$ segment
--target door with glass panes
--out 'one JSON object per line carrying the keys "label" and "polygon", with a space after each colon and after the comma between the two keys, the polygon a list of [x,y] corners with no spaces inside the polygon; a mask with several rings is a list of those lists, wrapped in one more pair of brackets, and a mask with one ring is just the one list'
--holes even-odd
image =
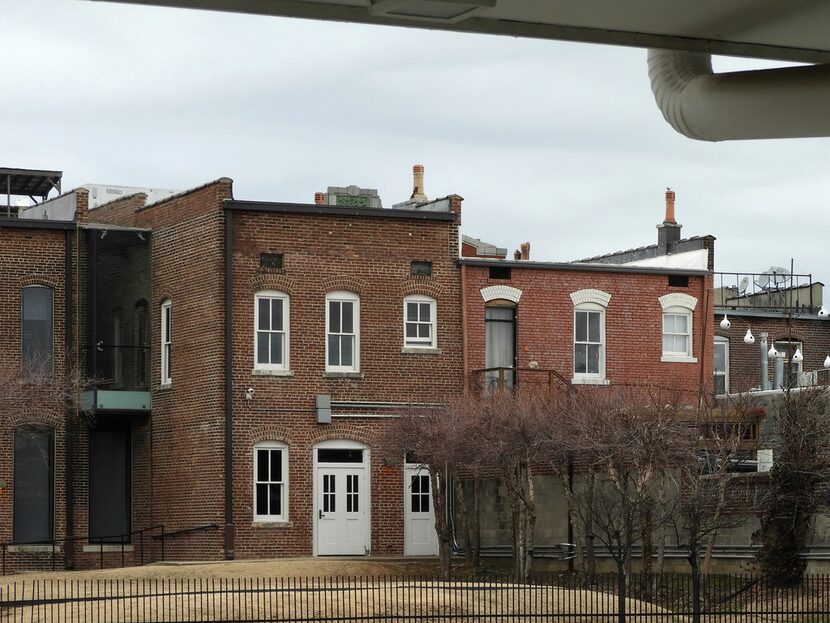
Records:
{"label": "door with glass panes", "polygon": [[354,448],[318,448],[316,473],[317,555],[365,555],[369,549],[368,535],[369,501],[364,460],[366,450]]}
{"label": "door with glass panes", "polygon": [[438,544],[435,526],[433,503],[431,495],[431,483],[428,471],[424,466],[415,464],[406,464],[404,470],[405,500],[405,520],[404,553],[409,556],[429,556],[438,554]]}

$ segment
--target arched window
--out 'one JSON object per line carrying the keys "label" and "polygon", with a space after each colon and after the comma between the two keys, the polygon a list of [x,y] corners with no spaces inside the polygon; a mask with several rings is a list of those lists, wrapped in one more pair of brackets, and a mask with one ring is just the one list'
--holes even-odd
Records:
{"label": "arched window", "polygon": [[24,375],[29,376],[51,375],[53,371],[53,290],[47,286],[33,285],[22,288],[22,366]]}
{"label": "arched window", "polygon": [[671,293],[658,298],[662,308],[662,353],[661,362],[684,362],[693,363],[698,361],[693,355],[693,312],[697,304],[697,298],[681,293]]}
{"label": "arched window", "polygon": [[326,372],[359,372],[360,300],[358,296],[351,292],[341,291],[327,293],[326,300]]}
{"label": "arched window", "polygon": [[254,361],[254,368],[261,370],[289,370],[289,298],[286,293],[274,291],[262,291],[255,294],[254,324],[255,328]]}
{"label": "arched window", "polygon": [[570,294],[574,306],[574,331],[573,335],[574,351],[574,370],[572,382],[577,383],[606,383],[605,362],[606,351],[605,320],[606,310],[612,295],[596,289],[585,289]]}
{"label": "arched window", "polygon": [[54,431],[52,427],[39,424],[24,424],[14,429],[14,478],[13,501],[13,539],[15,543],[34,543],[48,541],[53,538],[54,480]]}

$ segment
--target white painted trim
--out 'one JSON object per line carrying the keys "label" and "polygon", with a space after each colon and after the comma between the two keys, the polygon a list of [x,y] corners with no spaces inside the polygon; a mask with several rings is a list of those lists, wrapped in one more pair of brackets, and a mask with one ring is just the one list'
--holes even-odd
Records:
{"label": "white painted trim", "polygon": [[570,297],[574,306],[576,307],[588,303],[592,303],[600,306],[604,308],[608,307],[611,298],[611,294],[605,292],[597,289],[583,289],[571,293]]}
{"label": "white painted trim", "polygon": [[501,299],[510,301],[514,303],[518,304],[522,295],[522,290],[517,288],[505,285],[496,285],[483,288],[480,291],[483,299],[485,303],[493,300],[497,300]]}
{"label": "white painted trim", "polygon": [[[437,302],[434,298],[424,295],[410,295],[403,298],[403,348],[402,352],[416,352],[420,350],[430,351],[438,349],[437,332]],[[429,341],[423,341],[407,344],[406,328],[407,322],[407,302],[418,303],[428,303],[430,306],[430,319],[429,323],[431,331],[431,336]]]}
{"label": "white painted trim", "polygon": [[[168,386],[172,384],[172,379],[170,367],[170,362],[172,354],[172,300],[166,299],[161,303],[160,310],[160,320],[161,324],[159,333],[161,342],[160,349],[160,386]],[[170,322],[170,326],[169,335],[166,327],[165,316],[169,312]],[[169,343],[169,353],[165,348]]]}
{"label": "white painted trim", "polygon": [[[343,439],[341,440],[326,440],[315,444],[312,448],[312,493],[313,497],[312,516],[313,538],[313,556],[318,557],[318,518],[319,510],[318,471],[319,464],[317,458],[317,450],[322,448],[363,449],[363,459],[364,479],[366,491],[366,522],[365,545],[367,553],[371,553],[371,533],[372,517],[371,494],[371,452],[370,447],[357,441]],[[356,467],[357,463],[345,464],[322,463],[327,467],[348,465]]]}
{"label": "white painted trim", "polygon": [[729,395],[730,369],[730,364],[729,360],[730,354],[730,341],[727,337],[721,336],[715,336],[713,349],[715,349],[717,344],[721,344],[725,345],[725,375],[718,375],[714,374],[715,370],[713,364],[713,376],[724,376],[725,393],[722,395]]}
{"label": "white painted trim", "polygon": [[681,293],[673,292],[662,296],[658,299],[664,311],[672,307],[681,307],[691,311],[695,309],[698,302],[698,299],[692,296]]}
{"label": "white painted trim", "polygon": [[[255,292],[254,299],[254,324],[253,329],[254,351],[254,371],[273,371],[286,373],[290,371],[290,297],[285,293],[280,291],[266,290]],[[270,300],[275,299],[282,300],[283,310],[283,326],[282,330],[283,338],[283,349],[282,356],[283,362],[280,364],[262,363],[258,363],[257,339],[259,328],[259,300],[264,299]]]}
{"label": "white painted trim", "polygon": [[[252,472],[253,480],[252,500],[253,522],[256,523],[274,524],[277,523],[287,523],[289,520],[289,450],[287,443],[269,440],[254,444],[253,449],[253,468]],[[257,515],[256,508],[257,461],[256,454],[259,449],[277,449],[281,451],[282,475],[282,483],[283,487],[281,504],[283,513],[279,516],[267,515]]]}
{"label": "white painted trim", "polygon": [[[360,298],[357,294],[347,291],[334,291],[326,294],[325,307],[325,325],[324,329],[325,341],[325,372],[330,373],[360,373]],[[353,366],[333,366],[329,365],[329,349],[328,345],[329,327],[329,305],[330,301],[349,302],[354,303],[353,324],[354,347],[353,350]]]}

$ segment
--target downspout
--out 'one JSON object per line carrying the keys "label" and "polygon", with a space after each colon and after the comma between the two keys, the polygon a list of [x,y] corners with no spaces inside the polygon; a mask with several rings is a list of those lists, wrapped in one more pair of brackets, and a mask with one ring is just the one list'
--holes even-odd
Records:
{"label": "downspout", "polygon": [[[74,291],[73,268],[73,230],[65,230],[64,314],[65,350],[65,382],[68,390],[65,400],[65,486],[66,490],[65,501],[65,534],[69,537],[73,536],[74,528],[74,404],[77,397],[75,392],[78,388],[72,382],[74,349],[73,312]],[[66,541],[65,546],[65,565],[67,569],[74,569],[74,541]]]}
{"label": "downspout", "polygon": [[224,287],[225,309],[225,360],[224,365],[225,383],[224,390],[225,420],[224,443],[225,447],[224,458],[224,482],[225,486],[224,507],[225,522],[224,537],[224,556],[226,560],[234,559],[233,481],[233,415],[232,392],[233,385],[232,378],[233,369],[232,360],[232,331],[233,323],[232,288],[233,284],[232,265],[233,237],[233,214],[231,210],[225,209],[225,280]]}
{"label": "downspout", "polygon": [[714,74],[710,54],[653,49],[648,51],[648,72],[656,102],[664,117],[675,130],[692,139],[707,141],[816,137],[830,136],[830,65],[814,65]]}
{"label": "downspout", "polygon": [[460,281],[461,289],[461,324],[462,346],[462,366],[463,376],[462,380],[463,386],[463,394],[466,396],[469,392],[469,372],[467,367],[468,363],[467,317],[466,284],[466,265],[462,263],[460,267],[461,271]]}

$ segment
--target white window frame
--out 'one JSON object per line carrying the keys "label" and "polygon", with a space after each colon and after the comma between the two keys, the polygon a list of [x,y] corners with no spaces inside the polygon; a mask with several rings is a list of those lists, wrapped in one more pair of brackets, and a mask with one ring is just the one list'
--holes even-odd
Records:
{"label": "white window frame", "polygon": [[[715,369],[713,361],[713,376],[724,376],[724,385],[725,395],[729,395],[729,355],[730,355],[729,351],[730,343],[728,338],[721,336],[715,336],[714,340],[715,344],[714,348],[717,348],[717,344],[723,344],[725,347],[725,358],[724,356],[725,369],[723,374],[718,374],[718,371]],[[713,351],[713,360],[714,358],[714,349]]]}
{"label": "white window frame", "polygon": [[[161,345],[160,354],[160,383],[164,386],[172,384],[171,365],[172,335],[172,301],[169,299],[165,299],[160,306],[160,319],[161,323],[160,334]],[[167,317],[169,317],[169,331],[168,326]]]}
{"label": "white window frame", "polygon": [[[435,299],[424,295],[411,295],[404,298],[403,305],[403,347],[406,349],[434,349],[438,347],[437,336],[437,303]],[[408,311],[407,307],[408,303],[423,304],[429,304],[429,317],[430,337],[425,339],[417,337],[413,338],[407,338],[407,325],[413,322],[417,325],[427,324],[418,320],[413,321],[408,318]]]}
{"label": "white window frame", "polygon": [[[289,472],[288,445],[282,442],[272,441],[262,441],[253,446],[253,485],[252,496],[253,504],[252,509],[254,522],[278,523],[285,523],[289,521]],[[281,454],[281,461],[282,481],[259,481],[257,470],[257,456],[259,450],[279,450]],[[257,514],[257,484],[281,484],[280,514]],[[269,467],[270,465],[270,454],[269,456]]]}
{"label": "white window frame", "polygon": [[[607,384],[605,365],[606,353],[606,336],[605,325],[606,307],[596,302],[583,302],[574,306],[572,339],[573,375],[572,382],[576,384]],[[598,313],[600,318],[600,342],[577,342],[576,336],[577,314],[587,312]],[[596,373],[580,372],[576,372],[576,348],[577,344],[599,344],[599,371]]]}
{"label": "white window frame", "polygon": [[[666,362],[684,362],[697,363],[697,358],[692,355],[693,351],[693,312],[689,308],[678,306],[663,308],[662,317],[661,344],[662,354],[661,361]],[[667,335],[666,328],[666,316],[679,316],[687,318],[687,333],[679,333],[673,332],[668,335],[685,335],[687,338],[687,347],[685,351],[668,351],[664,349],[663,338]]]}
{"label": "white window frame", "polygon": [[[267,290],[256,292],[254,301],[254,370],[258,370],[280,372],[286,372],[290,370],[289,360],[290,352],[290,297],[284,292]],[[271,301],[277,299],[282,301],[283,311],[283,326],[282,331],[267,331],[267,333],[282,333],[283,337],[282,346],[282,363],[278,364],[268,363],[259,363],[258,350],[259,318],[259,302],[264,299]]]}
{"label": "white window frame", "polygon": [[[327,293],[325,307],[325,371],[329,373],[357,373],[360,369],[360,298],[357,294],[347,291],[335,291]],[[349,334],[343,333],[339,333],[333,334],[329,332],[330,302],[348,302],[353,303],[353,333]],[[329,335],[353,335],[353,358],[352,365],[329,365]]]}

